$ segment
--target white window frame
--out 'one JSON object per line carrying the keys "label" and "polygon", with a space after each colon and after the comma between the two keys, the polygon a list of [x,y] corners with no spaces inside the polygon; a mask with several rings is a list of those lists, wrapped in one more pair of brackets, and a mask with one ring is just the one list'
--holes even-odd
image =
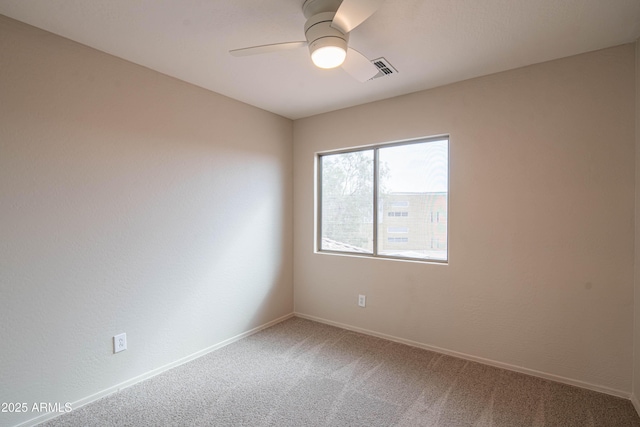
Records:
{"label": "white window frame", "polygon": [[[445,259],[406,257],[378,253],[378,241],[379,237],[378,222],[378,216],[383,214],[379,211],[378,197],[379,149],[397,146],[447,140],[448,151],[447,176],[447,217],[449,217],[450,181],[450,149],[451,139],[449,134],[406,140],[337,150],[317,152],[315,156],[316,172],[316,181],[315,185],[316,197],[315,249],[315,253],[342,255],[383,259],[402,260],[416,262],[442,264],[447,265],[449,261],[449,225],[448,220],[446,233],[447,239],[447,247]],[[373,195],[373,253],[365,253],[322,249],[322,163],[321,158],[326,155],[342,154],[373,150],[373,172],[374,176]]]}

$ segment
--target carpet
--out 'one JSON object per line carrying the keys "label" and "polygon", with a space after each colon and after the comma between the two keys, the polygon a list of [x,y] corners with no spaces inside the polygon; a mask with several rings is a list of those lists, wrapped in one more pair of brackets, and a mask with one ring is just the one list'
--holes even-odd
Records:
{"label": "carpet", "polygon": [[631,403],[627,400],[392,342],[299,318],[292,318],[283,322],[173,369],[42,424],[49,427],[68,426],[437,426],[532,426],[541,427],[640,426],[640,420]]}

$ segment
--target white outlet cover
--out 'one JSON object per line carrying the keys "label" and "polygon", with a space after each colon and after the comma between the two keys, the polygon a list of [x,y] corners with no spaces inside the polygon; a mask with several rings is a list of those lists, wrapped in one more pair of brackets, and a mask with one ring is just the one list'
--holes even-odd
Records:
{"label": "white outlet cover", "polygon": [[127,349],[127,346],[126,333],[122,333],[113,337],[114,351],[114,353],[117,353]]}
{"label": "white outlet cover", "polygon": [[366,305],[366,296],[364,295],[359,295],[358,300],[358,305],[361,307],[365,307]]}

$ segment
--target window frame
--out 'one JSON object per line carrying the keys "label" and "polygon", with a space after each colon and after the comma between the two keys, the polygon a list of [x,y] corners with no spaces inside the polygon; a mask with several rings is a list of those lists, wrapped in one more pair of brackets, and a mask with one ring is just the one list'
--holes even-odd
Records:
{"label": "window frame", "polygon": [[[448,265],[449,261],[449,214],[451,163],[450,155],[451,147],[451,138],[449,134],[425,137],[347,148],[320,152],[315,153],[316,176],[315,181],[315,213],[316,221],[315,225],[314,252],[320,254],[327,254],[391,260],[395,260]],[[447,213],[446,236],[447,246],[445,259],[423,258],[378,254],[379,231],[378,222],[379,215],[383,215],[378,204],[379,176],[379,150],[390,147],[432,142],[447,140],[447,192],[446,205]],[[367,253],[322,249],[322,156],[350,153],[373,150],[373,196],[372,200],[373,206],[373,248],[372,253]]]}

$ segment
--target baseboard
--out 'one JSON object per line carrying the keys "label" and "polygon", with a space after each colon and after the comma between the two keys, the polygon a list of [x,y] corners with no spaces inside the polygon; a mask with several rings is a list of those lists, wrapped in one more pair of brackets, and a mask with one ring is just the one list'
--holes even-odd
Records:
{"label": "baseboard", "polygon": [[639,416],[640,416],[640,402],[638,398],[639,397],[634,394],[632,394],[630,399],[635,409]]}
{"label": "baseboard", "polygon": [[[211,352],[226,346],[230,344],[295,316],[293,312],[245,332],[218,343],[173,362],[140,375],[94,394],[71,403],[71,407],[75,410],[83,406],[114,393],[134,385],[140,382],[201,357]],[[60,413],[46,413],[39,416],[16,425],[15,427],[32,427],[61,415]]]}
{"label": "baseboard", "polygon": [[[460,358],[504,369],[529,375],[549,380],[574,386],[599,392],[627,399],[631,398],[630,393],[606,387],[564,377],[510,364],[471,355],[434,346],[381,333],[374,331],[301,313],[294,311],[294,316],[356,332],[423,349]],[[637,399],[633,403],[637,410],[639,408]]]}

